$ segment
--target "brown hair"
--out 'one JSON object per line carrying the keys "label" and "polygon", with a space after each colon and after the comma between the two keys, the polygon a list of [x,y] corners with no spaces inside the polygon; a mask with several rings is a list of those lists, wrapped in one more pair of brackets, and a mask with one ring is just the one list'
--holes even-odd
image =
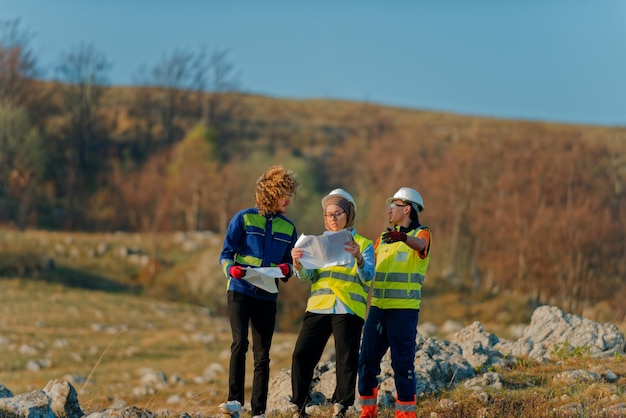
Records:
{"label": "brown hair", "polygon": [[294,196],[300,184],[296,178],[296,174],[280,165],[276,165],[267,169],[256,182],[255,197],[256,206],[260,213],[264,215],[275,211],[278,200],[285,196]]}

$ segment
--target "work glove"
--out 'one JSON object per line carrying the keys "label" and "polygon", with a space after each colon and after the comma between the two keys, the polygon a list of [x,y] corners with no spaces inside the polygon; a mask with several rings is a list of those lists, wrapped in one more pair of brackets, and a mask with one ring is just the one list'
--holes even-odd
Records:
{"label": "work glove", "polygon": [[281,273],[285,276],[280,278],[283,282],[287,282],[289,278],[292,274],[292,269],[290,265],[286,263],[283,263],[276,266],[281,269]]}
{"label": "work glove", "polygon": [[236,279],[240,279],[244,277],[246,275],[246,271],[243,267],[236,265],[234,265],[229,268],[229,274],[232,278]]}
{"label": "work glove", "polygon": [[407,234],[405,232],[401,232],[396,230],[389,230],[383,234],[382,237],[382,241],[385,243],[392,243],[400,241],[405,242],[407,238]]}

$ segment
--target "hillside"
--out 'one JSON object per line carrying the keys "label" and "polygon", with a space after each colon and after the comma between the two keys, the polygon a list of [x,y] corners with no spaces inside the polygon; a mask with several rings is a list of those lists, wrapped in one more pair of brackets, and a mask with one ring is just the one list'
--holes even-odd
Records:
{"label": "hillside", "polygon": [[[140,254],[127,254],[144,265],[125,264],[134,280],[124,285],[138,292],[204,305],[211,292],[194,272],[199,264],[212,267],[216,254],[193,260],[184,250],[176,262],[160,256],[159,235],[184,231],[191,236],[212,236],[218,241],[235,211],[253,205],[253,186],[260,173],[271,164],[282,164],[297,173],[302,185],[287,214],[295,223],[299,233],[321,234],[320,197],[337,186],[348,190],[359,204],[354,226],[363,235],[374,240],[387,225],[384,200],[402,186],[411,185],[423,195],[426,209],[419,220],[433,230],[432,257],[428,280],[437,286],[450,286],[466,294],[461,305],[471,312],[475,305],[465,300],[522,295],[529,305],[549,304],[599,320],[620,323],[626,321],[626,263],[626,129],[484,118],[352,102],[313,100],[287,100],[236,93],[202,93],[163,86],[109,88],[95,85],[92,96],[75,84],[35,83],[30,88],[41,96],[33,102],[4,105],[5,127],[18,126],[17,132],[7,127],[0,169],[0,224],[8,229],[106,233],[122,232],[150,236]],[[307,292],[289,284],[288,298],[282,306],[281,330],[296,328],[299,301]]]}
{"label": "hillside", "polygon": [[[26,283],[48,283],[70,289],[81,289],[111,293],[115,295],[134,295],[160,301],[181,302],[207,309],[214,315],[226,316],[225,281],[218,260],[223,238],[213,233],[135,234],[118,233],[102,234],[0,230],[0,277],[11,279],[19,278]],[[438,277],[428,278],[424,291],[423,309],[420,318],[421,323],[430,322],[441,328],[448,321],[455,321],[463,325],[479,320],[504,337],[508,337],[508,327],[528,322],[537,302],[513,293],[486,293],[470,291],[458,283]],[[280,331],[297,332],[309,292],[308,284],[292,280],[283,286],[279,300],[279,317],[277,325]]]}

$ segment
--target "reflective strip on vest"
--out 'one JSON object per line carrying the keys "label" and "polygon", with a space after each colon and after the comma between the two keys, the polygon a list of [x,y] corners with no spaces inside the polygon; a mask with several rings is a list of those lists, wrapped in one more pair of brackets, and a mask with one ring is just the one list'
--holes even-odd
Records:
{"label": "reflective strip on vest", "polygon": [[321,271],[318,277],[318,280],[322,279],[326,277],[331,277],[335,279],[349,282],[354,283],[360,283],[360,281],[357,276],[356,276],[349,274],[338,272],[334,272],[327,270],[323,271]]}
{"label": "reflective strip on vest", "polygon": [[373,297],[378,298],[403,299],[421,299],[421,290],[413,290],[391,289],[378,289],[374,288],[372,294]]}
{"label": "reflective strip on vest", "polygon": [[[323,289],[317,289],[311,292],[310,297],[320,296],[327,295],[334,295],[334,293],[331,289],[325,288],[321,288]],[[351,292],[348,292],[350,296],[351,300],[355,301],[356,302],[365,304],[367,300],[365,296]]]}
{"label": "reflective strip on vest", "polygon": [[423,285],[425,277],[423,274],[415,273],[388,273],[376,272],[376,279],[379,279],[379,275],[381,280],[384,278],[386,282],[393,283],[418,283],[421,285]]}

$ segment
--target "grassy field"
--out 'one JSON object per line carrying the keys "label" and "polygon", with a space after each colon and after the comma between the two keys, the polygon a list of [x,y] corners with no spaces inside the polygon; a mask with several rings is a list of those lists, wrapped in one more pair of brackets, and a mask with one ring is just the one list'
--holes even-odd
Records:
{"label": "grassy field", "polygon": [[[185,269],[200,271],[206,257],[214,261],[215,249],[208,244],[183,250],[182,240],[173,236],[159,238],[117,234],[104,236],[68,235],[41,232],[22,234],[0,232],[0,359],[0,382],[16,394],[43,389],[51,379],[68,379],[78,391],[80,404],[87,413],[121,405],[143,407],[164,416],[181,416],[185,413],[199,417],[211,417],[217,413],[216,405],[225,400],[230,338],[229,324],[208,301],[205,305],[170,300],[163,292],[142,292],[140,283],[189,286],[193,277],[182,273]],[[613,416],[605,409],[626,401],[626,363],[621,355],[601,360],[590,359],[582,350],[563,354],[560,362],[540,364],[520,359],[513,367],[492,370],[502,374],[503,390],[487,389],[488,399],[478,397],[462,386],[419,401],[418,416],[458,417],[477,416],[501,417],[520,416]],[[525,299],[509,295],[487,296],[461,294],[444,283],[430,283],[421,321],[431,321],[440,327],[446,319],[454,319],[466,325],[478,319],[490,331],[507,338],[505,324],[528,323],[533,309]],[[566,384],[552,380],[561,371],[578,369],[597,371],[610,370],[619,376],[618,383],[601,382]],[[295,333],[275,333],[272,351],[272,374],[290,366]],[[159,242],[158,257],[161,275],[148,279],[144,277],[151,264],[133,261],[128,253],[148,254],[155,242]],[[213,291],[215,300],[224,299],[222,286]],[[317,417],[329,417],[328,410],[322,410]],[[105,251],[98,250],[104,242],[109,248]],[[380,416],[392,416],[388,410]],[[211,281],[208,272],[203,279]]]}
{"label": "grassy field", "polygon": [[[201,417],[215,416],[217,404],[225,399],[225,385],[227,378],[228,347],[230,342],[228,323],[223,318],[213,317],[201,308],[175,303],[167,303],[129,294],[69,288],[63,285],[3,278],[0,282],[0,304],[3,316],[0,326],[0,382],[17,394],[43,388],[51,379],[68,379],[79,392],[79,400],[85,412],[93,412],[121,404],[146,408],[164,416],[181,416],[185,413]],[[472,391],[462,387],[419,401],[420,416],[429,416],[432,411],[448,417],[475,416],[481,410],[491,416],[567,416],[553,412],[561,408],[571,408],[572,403],[580,405],[580,413],[572,416],[602,416],[602,409],[626,400],[626,361],[620,356],[594,361],[581,352],[565,355],[558,364],[541,364],[521,360],[513,367],[498,371],[503,377],[505,388],[499,391],[487,389],[489,401],[472,396]],[[611,370],[621,378],[618,384],[601,383],[568,385],[554,382],[552,378],[563,370]],[[277,333],[272,354],[273,374],[290,365],[290,355],[296,335]],[[38,370],[28,366],[33,361],[42,365]],[[158,373],[141,373],[148,368]],[[319,417],[328,416],[321,411]]]}
{"label": "grassy field", "polygon": [[[157,409],[167,406],[167,398],[179,393],[184,400],[184,405],[177,405],[191,411],[210,412],[217,400],[223,398],[224,373],[216,373],[214,382],[194,383],[209,365],[214,364],[227,368],[225,350],[228,345],[228,324],[222,319],[212,318],[197,308],[182,305],[166,304],[131,295],[69,288],[61,285],[12,279],[0,281],[3,316],[0,332],[5,342],[0,348],[0,382],[16,394],[43,388],[50,379],[67,379],[77,388],[80,403],[85,410],[98,410],[109,406],[113,401],[122,400],[131,405]],[[141,368],[147,368],[163,372],[166,378],[160,391],[136,389],[146,386],[141,382]],[[29,359],[45,364],[38,370],[27,370]]]}

